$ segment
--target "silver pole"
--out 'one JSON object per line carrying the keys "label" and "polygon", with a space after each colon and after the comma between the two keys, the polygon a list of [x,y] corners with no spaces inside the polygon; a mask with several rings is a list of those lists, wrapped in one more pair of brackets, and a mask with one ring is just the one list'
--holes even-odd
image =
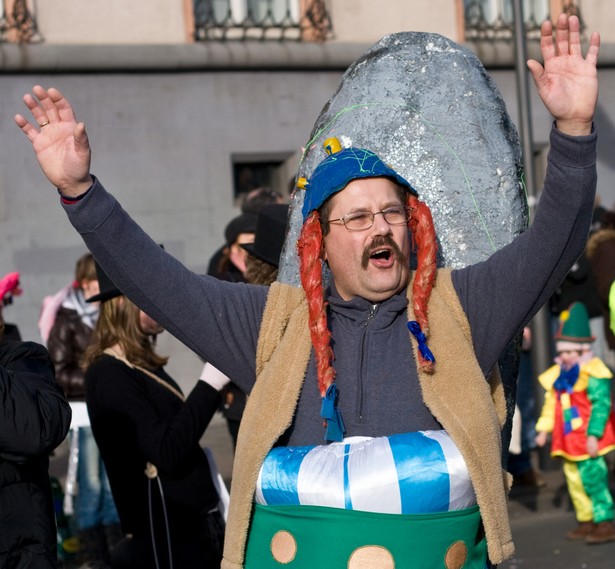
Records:
{"label": "silver pole", "polygon": [[[527,54],[522,0],[513,0],[513,14],[515,45],[515,60],[519,114],[519,129],[522,142],[523,160],[530,215],[530,221],[533,221],[538,197],[534,159],[529,90],[529,72],[526,65]],[[531,322],[532,338],[532,346],[531,351],[533,376],[547,369],[552,364],[551,353],[551,342],[550,319],[548,306],[544,305]],[[535,399],[538,413],[544,400],[544,391],[535,380]],[[543,447],[539,453],[540,468],[547,469],[549,461],[549,455],[547,447]]]}

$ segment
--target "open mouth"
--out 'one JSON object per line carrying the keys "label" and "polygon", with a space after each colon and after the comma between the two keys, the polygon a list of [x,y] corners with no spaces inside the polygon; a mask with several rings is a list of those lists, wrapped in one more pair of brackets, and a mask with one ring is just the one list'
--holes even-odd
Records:
{"label": "open mouth", "polygon": [[395,258],[393,252],[390,248],[386,247],[380,247],[370,252],[369,258],[369,262],[374,266],[378,268],[390,268],[394,264]]}
{"label": "open mouth", "polygon": [[370,259],[387,261],[391,258],[392,254],[391,250],[389,249],[379,249],[371,253],[370,258]]}
{"label": "open mouth", "polygon": [[394,266],[396,260],[401,263],[405,262],[403,254],[395,242],[389,237],[378,237],[372,242],[370,247],[366,247],[363,253],[361,261],[362,268],[366,270],[369,264],[377,268],[390,268]]}

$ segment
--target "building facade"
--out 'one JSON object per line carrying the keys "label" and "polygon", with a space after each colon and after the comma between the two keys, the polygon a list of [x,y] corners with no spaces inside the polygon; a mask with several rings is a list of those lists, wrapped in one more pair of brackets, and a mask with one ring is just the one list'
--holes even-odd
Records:
{"label": "building facade", "polygon": [[[0,17],[0,274],[19,269],[25,293],[5,313],[6,320],[18,322],[26,339],[38,340],[36,325],[42,298],[70,282],[75,259],[85,250],[81,240],[68,225],[55,193],[36,166],[29,144],[13,124],[13,114],[23,111],[21,96],[35,84],[59,87],[73,103],[79,119],[86,123],[94,153],[92,170],[151,235],[191,269],[204,272],[211,255],[222,242],[224,226],[237,213],[241,193],[256,185],[269,185],[287,194],[304,144],[322,107],[333,94],[345,69],[383,35],[403,31],[437,32],[469,47],[479,56],[496,81],[515,123],[519,115],[516,84],[511,0],[337,0],[88,0],[1,0]],[[523,0],[529,56],[538,56],[537,31],[542,20],[568,10],[580,14],[585,34],[596,29],[602,34],[600,107],[596,119],[601,135],[598,191],[606,208],[615,206],[614,104],[608,99],[615,82],[615,9],[608,0]],[[532,89],[531,103],[534,146],[538,153],[546,147],[551,120]],[[169,339],[166,353],[181,353],[181,358],[172,358],[182,373],[193,374],[198,362]]]}

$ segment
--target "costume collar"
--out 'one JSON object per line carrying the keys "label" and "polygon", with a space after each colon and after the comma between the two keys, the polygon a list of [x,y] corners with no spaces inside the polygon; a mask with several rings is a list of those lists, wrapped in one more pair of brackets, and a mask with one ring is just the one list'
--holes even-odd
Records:
{"label": "costume collar", "polygon": [[327,290],[326,296],[330,310],[333,314],[341,316],[354,322],[363,324],[368,318],[373,321],[376,326],[380,328],[385,327],[395,320],[398,316],[406,311],[408,302],[405,289],[383,301],[375,304],[364,298],[360,297],[355,297],[350,300],[345,300],[339,295],[333,283]]}

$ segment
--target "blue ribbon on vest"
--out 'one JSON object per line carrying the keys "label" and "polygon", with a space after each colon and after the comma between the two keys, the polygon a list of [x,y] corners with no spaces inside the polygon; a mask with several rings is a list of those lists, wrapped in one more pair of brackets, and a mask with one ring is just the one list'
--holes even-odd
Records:
{"label": "blue ribbon on vest", "polygon": [[345,433],[345,429],[341,413],[337,407],[339,395],[335,382],[328,387],[325,395],[322,399],[321,411],[321,415],[326,421],[326,427],[325,440],[332,442],[341,442]]}
{"label": "blue ribbon on vest", "polygon": [[420,324],[416,321],[409,321],[407,324],[408,329],[415,337],[418,343],[418,348],[420,353],[425,360],[435,363],[435,358],[430,350],[427,345],[427,341],[426,337],[423,333]]}

